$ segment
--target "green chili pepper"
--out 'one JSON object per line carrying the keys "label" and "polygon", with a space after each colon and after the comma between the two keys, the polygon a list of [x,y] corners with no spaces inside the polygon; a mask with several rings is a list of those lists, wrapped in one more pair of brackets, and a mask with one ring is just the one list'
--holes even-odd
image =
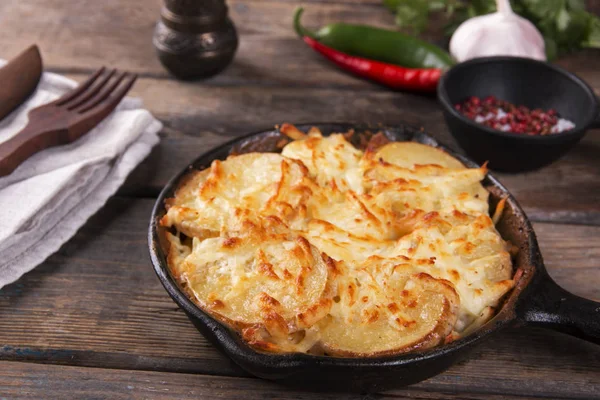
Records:
{"label": "green chili pepper", "polygon": [[316,40],[333,49],[356,56],[412,68],[446,68],[452,66],[454,62],[450,55],[439,47],[402,33],[363,25],[356,25],[341,23],[333,23],[325,26],[316,32],[309,31],[301,25],[300,19],[304,8],[297,8],[294,17],[294,28],[301,37],[307,36]]}

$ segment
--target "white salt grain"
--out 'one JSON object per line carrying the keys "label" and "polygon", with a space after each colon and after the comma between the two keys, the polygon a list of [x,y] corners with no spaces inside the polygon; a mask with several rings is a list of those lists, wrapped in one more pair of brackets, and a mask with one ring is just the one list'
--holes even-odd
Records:
{"label": "white salt grain", "polygon": [[573,129],[575,125],[572,121],[561,118],[560,118],[556,124],[552,127],[551,132],[552,133],[561,133],[561,132]]}

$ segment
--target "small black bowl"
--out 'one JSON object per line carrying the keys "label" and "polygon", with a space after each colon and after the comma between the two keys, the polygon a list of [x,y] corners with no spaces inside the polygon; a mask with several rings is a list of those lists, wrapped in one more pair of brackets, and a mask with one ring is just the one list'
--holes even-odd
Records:
{"label": "small black bowl", "polygon": [[[583,137],[588,128],[600,127],[600,120],[598,112],[598,101],[591,88],[577,76],[555,65],[526,58],[510,57],[487,57],[474,59],[459,64],[450,69],[441,79],[438,88],[438,97],[444,109],[444,114],[449,130],[466,153],[478,163],[489,162],[489,169],[506,172],[519,172],[537,169],[553,162],[563,155]],[[555,109],[561,117],[572,121],[576,126],[571,130],[556,134],[541,136],[532,136],[500,131],[486,127],[467,118],[454,108],[455,104],[463,101],[471,96],[486,97],[490,95],[517,105],[524,105],[530,108]]]}

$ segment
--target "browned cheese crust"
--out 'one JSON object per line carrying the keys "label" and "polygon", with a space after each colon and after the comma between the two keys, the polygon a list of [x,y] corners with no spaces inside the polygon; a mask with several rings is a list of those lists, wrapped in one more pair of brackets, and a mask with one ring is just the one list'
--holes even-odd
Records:
{"label": "browned cheese crust", "polygon": [[286,123],[280,130],[291,139],[280,153],[248,153],[213,162],[209,169],[191,172],[180,184],[174,196],[166,201],[167,212],[161,221],[167,239],[169,268],[190,297],[207,312],[239,332],[253,348],[271,352],[302,352],[340,356],[363,357],[393,354],[429,348],[473,331],[492,317],[504,295],[514,286],[509,246],[500,237],[488,212],[488,193],[481,184],[486,168],[468,168],[444,151],[413,142],[391,143],[380,133],[356,148],[351,133],[323,136],[315,127],[306,134]]}

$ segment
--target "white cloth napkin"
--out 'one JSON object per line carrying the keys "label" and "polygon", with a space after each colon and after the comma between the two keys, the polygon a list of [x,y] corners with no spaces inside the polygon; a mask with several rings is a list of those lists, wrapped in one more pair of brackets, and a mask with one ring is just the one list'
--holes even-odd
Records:
{"label": "white cloth napkin", "polygon": [[[114,194],[130,172],[145,158],[159,141],[158,134],[163,125],[144,109],[139,99],[125,98],[113,113],[92,130],[71,144],[41,151],[24,162],[12,174],[0,178],[0,288],[16,280],[55,252]],[[35,93],[23,104],[0,122],[0,143],[5,141],[20,131],[27,124],[27,112],[33,108],[51,101],[76,86],[74,81],[52,73],[44,73]],[[0,59],[0,66],[6,62]]]}

